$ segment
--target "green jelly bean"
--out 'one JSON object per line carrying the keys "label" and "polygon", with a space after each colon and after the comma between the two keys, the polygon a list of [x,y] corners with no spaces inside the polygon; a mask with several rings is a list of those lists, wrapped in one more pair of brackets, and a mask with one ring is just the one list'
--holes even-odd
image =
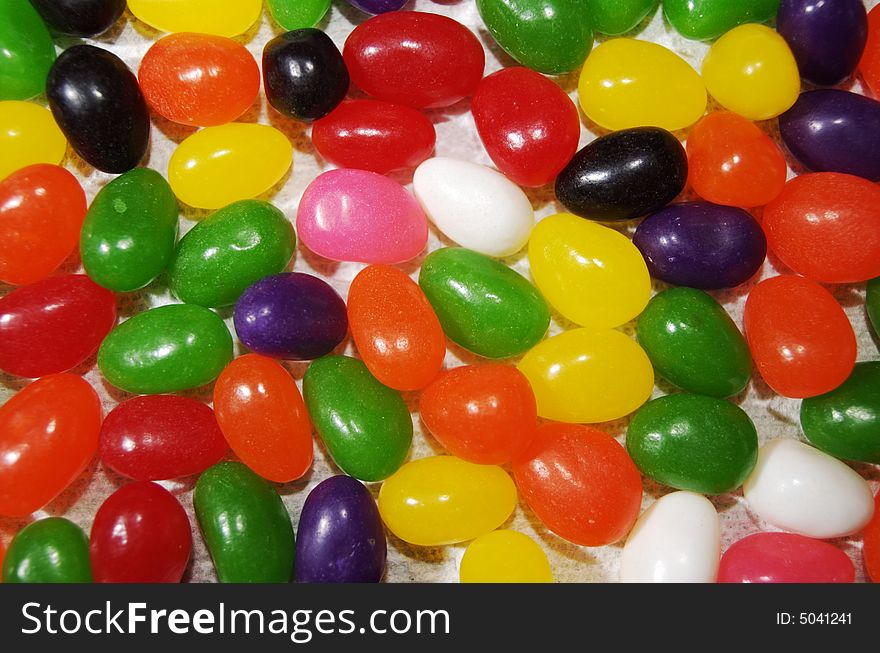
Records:
{"label": "green jelly bean", "polygon": [[113,180],[97,194],[84,220],[80,242],[80,252],[85,271],[95,283],[116,292],[127,292],[137,290],[149,284],[165,270],[171,258],[177,234],[178,222],[178,205],[169,184],[158,172],[145,168],[135,168]]}
{"label": "green jelly bean", "polygon": [[27,100],[44,92],[48,72],[56,58],[54,44],[47,28],[39,15],[28,0],[1,0],[0,5],[0,100]]}
{"label": "green jelly bean", "polygon": [[880,361],[856,363],[849,378],[836,389],[823,395],[804,399],[801,405],[800,416],[801,427],[808,440],[818,448],[837,458],[880,464]]}
{"label": "green jelly bean", "polygon": [[880,277],[868,281],[867,285],[866,300],[866,309],[870,320],[876,333],[880,336]]}
{"label": "green jelly bean", "polygon": [[261,278],[283,271],[292,257],[296,241],[292,225],[280,210],[267,202],[258,200],[244,200],[229,205],[217,211],[198,224],[180,240],[171,261],[169,272],[172,293],[183,302],[209,307],[219,307],[233,304],[247,287]]}
{"label": "green jelly bean", "polygon": [[487,358],[499,359],[524,354],[542,339],[549,325],[550,315],[546,302],[536,288],[526,279],[500,262],[471,250],[460,248],[444,248],[435,251],[425,258],[420,273],[419,284],[433,307],[447,336],[462,347]]}
{"label": "green jelly bean", "polygon": [[3,560],[2,577],[4,583],[88,583],[92,582],[88,540],[82,529],[67,519],[55,517],[51,517],[34,522],[26,526],[14,537]]}
{"label": "green jelly bean", "polygon": [[525,66],[546,74],[557,74],[569,72],[579,67],[587,57],[592,47],[593,39],[588,10],[582,0],[477,0],[478,10],[485,25],[498,44],[511,56]]}
{"label": "green jelly bean", "polygon": [[744,389],[751,377],[752,359],[745,339],[724,308],[705,292],[690,288],[678,287],[663,291],[652,298],[639,318],[637,332],[639,341],[659,375],[680,388],[689,392],[721,398],[733,395]]}
{"label": "green jelly bean", "polygon": [[740,24],[754,22],[767,22],[776,15],[780,0],[663,0],[663,7],[666,18],[675,30],[687,38],[698,40],[712,40]]}
{"label": "green jelly bean", "polygon": [[741,485],[753,469],[757,459],[758,441],[756,429],[748,415],[736,405],[716,398],[689,394],[675,394],[653,400],[637,411],[630,424],[626,438],[626,447],[634,462],[644,474],[659,482],[674,488],[708,494],[718,494],[734,490]]}
{"label": "green jelly bean", "polygon": [[196,516],[220,581],[226,583],[285,583],[290,581],[294,562],[295,538],[290,516],[275,488],[244,465],[236,462],[220,462],[202,473],[196,484],[193,499]]}
{"label": "green jelly bean", "polygon": [[654,12],[660,0],[586,0],[586,6],[592,23],[593,29],[597,32],[608,35],[619,35],[630,31],[649,15]]}
{"label": "green jelly bean", "polygon": [[383,385],[373,377],[360,360],[345,356],[329,355],[313,361],[304,375],[303,392],[306,405],[314,426],[337,466],[345,473],[358,479],[371,482],[383,480],[395,472],[403,463],[411,446],[413,431],[412,419],[406,404],[399,393]]}
{"label": "green jelly bean", "polygon": [[114,328],[104,340],[99,350],[97,362],[102,374],[112,385],[133,394],[154,394],[175,392],[201,386],[214,380],[233,357],[232,338],[223,320],[210,310],[196,305],[177,304],[158,307],[136,315]]}
{"label": "green jelly bean", "polygon": [[268,7],[273,18],[280,26],[289,31],[304,28],[311,28],[318,24],[330,8],[331,0],[267,0]]}

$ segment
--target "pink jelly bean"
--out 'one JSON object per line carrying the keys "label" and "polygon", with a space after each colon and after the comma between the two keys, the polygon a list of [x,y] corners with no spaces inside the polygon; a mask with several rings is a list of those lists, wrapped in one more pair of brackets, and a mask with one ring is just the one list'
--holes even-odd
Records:
{"label": "pink jelly bean", "polygon": [[854,583],[855,572],[852,561],[843,551],[826,542],[791,533],[767,533],[752,534],[734,543],[721,558],[718,577],[718,583]]}

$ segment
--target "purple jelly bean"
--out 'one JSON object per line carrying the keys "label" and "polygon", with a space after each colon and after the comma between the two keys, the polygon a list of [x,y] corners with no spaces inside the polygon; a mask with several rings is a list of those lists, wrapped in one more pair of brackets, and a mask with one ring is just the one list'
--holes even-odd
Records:
{"label": "purple jelly bean", "polygon": [[670,205],[646,218],[638,227],[632,241],[644,256],[651,276],[671,284],[706,290],[735,287],[752,277],[762,265],[767,251],[766,239],[760,224],[744,209],[703,202],[692,202]]}
{"label": "purple jelly bean", "polygon": [[366,13],[375,14],[380,14],[398,10],[405,6],[409,0],[348,0],[349,4],[358,9]]}

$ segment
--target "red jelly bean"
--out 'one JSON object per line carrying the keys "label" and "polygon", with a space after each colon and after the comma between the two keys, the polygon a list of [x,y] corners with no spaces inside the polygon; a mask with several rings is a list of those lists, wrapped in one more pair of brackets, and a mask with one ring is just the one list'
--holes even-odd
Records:
{"label": "red jelly bean", "polygon": [[113,293],[97,285],[84,275],[65,275],[45,279],[17,289],[0,299],[0,369],[21,377],[34,378],[69,370],[83,362],[95,352],[116,321],[116,301]]}
{"label": "red jelly bean", "polygon": [[175,33],[160,39],[145,54],[139,68],[138,79],[146,101],[155,112],[172,121],[188,125],[214,126],[233,121],[247,111],[258,97],[260,86],[260,72],[257,63],[245,47],[232,39],[214,35],[190,33]]}
{"label": "red jelly bean", "polygon": [[329,162],[339,167],[359,169],[384,174],[395,171],[414,168],[432,154],[436,136],[434,126],[424,114],[408,106],[377,100],[362,99],[343,102],[327,116],[314,122],[312,129],[312,141],[319,154]]}
{"label": "red jelly bean", "polygon": [[81,377],[70,374],[60,374],[42,378],[25,387],[0,407],[0,515],[15,517],[25,516],[45,506],[72,482],[85,468],[96,452],[102,416],[101,402],[92,387]]}
{"label": "red jelly bean", "polygon": [[524,186],[537,187],[551,182],[572,158],[577,148],[580,131],[580,121],[577,109],[569,97],[558,85],[535,71],[521,67],[501,69],[481,81],[473,97],[472,111],[479,135],[489,155],[499,170],[516,183]]}
{"label": "red jelly bean", "polygon": [[199,473],[221,460],[226,454],[228,447],[211,408],[201,402],[191,398],[168,395],[151,395],[132,398],[116,406],[106,417],[101,430],[99,450],[102,462],[117,473],[138,480],[161,480],[178,478]]}
{"label": "red jelly bean", "polygon": [[16,285],[28,284],[45,278],[59,267],[77,245],[82,224],[87,210],[85,193],[76,178],[62,167],[38,163],[13,173],[0,182],[0,281]]}
{"label": "red jelly bean", "polygon": [[876,5],[868,14],[868,36],[858,69],[864,81],[875,97],[880,97],[880,5]]}
{"label": "red jelly bean", "polygon": [[863,555],[866,571],[869,578],[876,583],[880,583],[880,490],[875,496],[875,510],[871,521],[865,528],[863,532]]}
{"label": "red jelly bean", "polygon": [[545,526],[567,540],[583,546],[601,546],[616,542],[626,535],[637,518],[641,504],[642,484],[639,471],[624,449],[614,438],[592,427],[573,424],[548,423],[540,426],[530,446],[513,463],[514,477],[520,492],[526,502]]}
{"label": "red jelly bean", "polygon": [[734,543],[721,558],[717,582],[722,583],[853,583],[855,578],[855,570],[852,562],[846,553],[829,543],[790,533],[756,533]]}
{"label": "red jelly bean", "polygon": [[856,355],[856,339],[852,328],[842,308],[827,290],[811,280],[793,275],[783,275],[762,281],[752,289],[747,299],[744,312],[744,329],[755,364],[762,377],[774,391],[786,397],[804,398],[826,393],[836,388],[848,377],[854,366]]}
{"label": "red jelly bean", "polygon": [[787,183],[781,195],[766,207],[763,214],[763,222],[769,246],[783,262],[796,272],[820,282],[833,283],[859,282],[880,276],[880,186],[863,178],[845,174],[827,172],[800,175]]}
{"label": "red jelly bean", "polygon": [[96,513],[90,535],[90,559],[95,582],[108,583],[180,583],[190,557],[192,546],[191,527],[185,510],[172,494],[155,483],[143,481],[124,486],[107,498]]}
{"label": "red jelly bean", "polygon": [[366,93],[377,98],[418,108],[434,108],[452,105],[472,93],[482,78],[485,62],[484,50],[478,39],[462,24],[442,15],[411,11],[386,13],[374,17],[357,26],[349,35],[344,46],[343,56],[353,82]]}

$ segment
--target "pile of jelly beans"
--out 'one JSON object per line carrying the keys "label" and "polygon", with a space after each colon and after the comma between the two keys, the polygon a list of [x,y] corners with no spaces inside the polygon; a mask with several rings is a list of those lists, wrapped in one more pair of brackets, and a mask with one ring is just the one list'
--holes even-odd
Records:
{"label": "pile of jelly beans", "polygon": [[[519,504],[545,539],[594,548],[620,542],[619,579],[640,582],[851,582],[858,576],[880,581],[880,510],[871,488],[880,460],[880,361],[874,348],[858,363],[854,326],[827,284],[866,307],[868,321],[880,329],[880,100],[880,6],[868,13],[861,0],[667,0],[637,0],[475,0],[472,10],[486,28],[479,36],[425,0],[347,0],[356,24],[339,45],[322,30],[331,0],[266,0],[274,34],[257,62],[246,47],[262,17],[262,0],[0,0],[0,364],[5,384],[18,390],[0,409],[0,517],[24,526],[0,548],[3,582],[180,582],[192,561],[194,515],[220,582],[379,582],[385,575],[387,543],[406,550],[468,543],[459,566],[461,582],[551,582],[554,574],[541,543],[507,527]],[[56,507],[97,458],[118,487],[93,514],[89,536]],[[438,123],[446,111],[468,112],[493,167],[434,154]],[[750,383],[765,399],[800,400],[800,439],[762,431],[742,408]],[[275,196],[292,174],[296,133],[309,140],[324,167],[294,203]],[[654,17],[686,39],[708,42],[701,69],[639,34]],[[154,40],[133,70],[107,48],[127,22]],[[743,539],[722,531],[726,504],[744,503],[757,526]],[[150,168],[151,128],[180,135],[165,170]],[[112,176],[89,203],[79,180],[96,170]],[[308,483],[317,447],[339,473]],[[418,419],[436,455],[410,457]],[[135,299],[170,290],[172,303],[138,311]],[[346,290],[333,277],[334,261],[359,265]],[[281,494],[310,486],[300,513],[292,515]],[[719,300],[746,296],[741,329]],[[297,251],[325,275],[290,271]],[[556,212],[536,218],[535,206],[549,196]],[[485,77],[487,50],[505,65]],[[261,92],[270,106],[267,121],[258,122]],[[430,233],[444,245],[426,252]],[[511,267],[528,262],[528,277]]]}

